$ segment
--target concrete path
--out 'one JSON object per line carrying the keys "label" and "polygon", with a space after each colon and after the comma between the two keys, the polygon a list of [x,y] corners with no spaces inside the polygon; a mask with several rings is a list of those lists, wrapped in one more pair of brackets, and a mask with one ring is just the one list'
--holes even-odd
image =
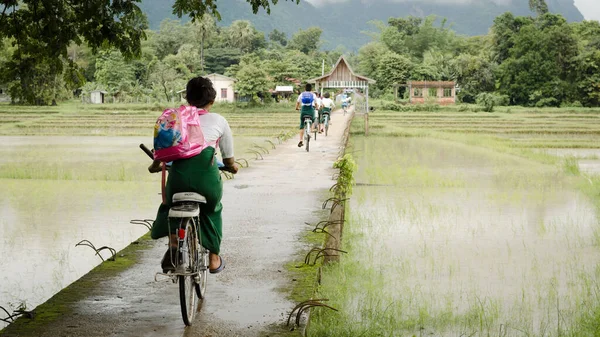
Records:
{"label": "concrete path", "polygon": [[[302,252],[306,252],[310,249],[299,240],[308,228],[303,222],[315,223],[326,215],[321,209],[321,203],[327,198],[329,186],[334,185],[332,165],[339,153],[345,127],[349,121],[350,114],[344,116],[339,112],[332,115],[333,124],[328,136],[318,135],[317,141],[311,141],[311,152],[297,147],[298,135],[292,138],[265,156],[264,160],[252,161],[250,168],[241,170],[235,179],[224,183],[224,238],[221,252],[226,262],[226,269],[221,274],[209,276],[207,295],[192,327],[184,328],[180,312],[177,285],[165,280],[154,281],[154,275],[159,269],[160,260],[166,248],[166,239],[155,242],[152,248],[144,252],[141,263],[114,277],[106,279],[86,298],[78,299],[73,303],[75,314],[63,316],[46,326],[40,326],[34,336],[276,336],[281,333],[288,314],[295,304],[288,299],[293,281],[284,266]],[[4,336],[20,336],[7,330]]]}

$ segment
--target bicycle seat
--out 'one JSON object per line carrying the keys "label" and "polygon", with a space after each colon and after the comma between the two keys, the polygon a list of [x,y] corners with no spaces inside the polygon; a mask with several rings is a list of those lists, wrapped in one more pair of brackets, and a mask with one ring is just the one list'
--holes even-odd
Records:
{"label": "bicycle seat", "polygon": [[193,192],[182,192],[180,193],[175,193],[172,198],[172,202],[175,203],[186,202],[205,203],[207,202],[205,197],[197,193]]}
{"label": "bicycle seat", "polygon": [[173,206],[169,209],[168,217],[173,218],[180,218],[195,217],[199,216],[200,212],[198,204],[194,203],[184,203],[186,204],[181,204]]}

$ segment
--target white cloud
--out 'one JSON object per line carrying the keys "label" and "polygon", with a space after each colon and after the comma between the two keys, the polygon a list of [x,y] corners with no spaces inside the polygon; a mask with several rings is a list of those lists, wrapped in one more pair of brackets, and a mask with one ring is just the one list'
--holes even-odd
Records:
{"label": "white cloud", "polygon": [[[587,20],[600,20],[600,0],[574,0],[575,5]],[[489,0],[417,0],[424,2],[446,4],[450,3],[459,4],[475,3],[484,1],[486,2]],[[302,0],[308,2],[317,7],[333,4],[346,2],[350,0]],[[395,2],[402,3],[400,2],[418,1],[416,0],[360,0],[364,3],[371,3],[377,1]],[[499,5],[508,5],[517,0],[490,0]],[[525,0],[518,0],[523,1]]]}
{"label": "white cloud", "polygon": [[[443,3],[448,4],[446,3],[463,4],[474,3],[488,0],[421,0],[419,1],[434,3]],[[319,7],[330,4],[343,3],[349,0],[304,0],[309,2],[315,6]],[[500,5],[510,4],[514,0],[491,0]],[[389,2],[405,2],[414,1],[416,0],[383,0]],[[380,0],[361,0],[361,2],[366,3],[371,3],[377,1],[382,1]],[[596,1],[594,0],[587,0],[590,1]],[[586,0],[579,0],[584,1]]]}
{"label": "white cloud", "polygon": [[596,0],[575,0],[575,5],[580,11],[587,20],[600,20],[600,3]]}

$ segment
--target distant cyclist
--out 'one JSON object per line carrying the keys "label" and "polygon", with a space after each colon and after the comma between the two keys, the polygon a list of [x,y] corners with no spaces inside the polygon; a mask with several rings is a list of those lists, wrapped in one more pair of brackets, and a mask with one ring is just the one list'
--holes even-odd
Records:
{"label": "distant cyclist", "polygon": [[319,124],[321,120],[322,99],[322,97],[320,93],[319,92],[315,92],[316,98],[317,96],[317,101],[314,118],[315,118],[315,121],[313,125],[313,130],[318,130]]}
{"label": "distant cyclist", "polygon": [[324,119],[325,115],[328,115],[328,119],[331,120],[331,116],[330,115],[331,111],[335,108],[335,104],[333,100],[329,98],[331,93],[327,92],[324,94],[324,98],[321,101],[321,107],[319,119],[320,125],[320,132],[321,134],[324,130]]}
{"label": "distant cyclist", "polygon": [[304,130],[305,124],[304,120],[306,117],[310,118],[314,123],[315,112],[315,108],[317,108],[317,99],[316,95],[312,91],[312,85],[308,82],[305,87],[305,91],[301,93],[298,97],[296,104],[296,110],[300,110],[300,131],[299,135],[300,140],[297,147],[302,147],[303,145]]}

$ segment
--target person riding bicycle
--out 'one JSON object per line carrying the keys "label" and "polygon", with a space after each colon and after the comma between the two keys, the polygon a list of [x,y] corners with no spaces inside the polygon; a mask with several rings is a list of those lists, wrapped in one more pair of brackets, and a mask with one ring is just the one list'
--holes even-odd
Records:
{"label": "person riding bicycle", "polygon": [[[177,266],[172,263],[179,263],[179,257],[175,256],[178,247],[177,224],[171,224],[171,233],[169,233],[168,213],[172,203],[173,194],[183,192],[196,192],[206,197],[206,203],[200,205],[200,229],[202,240],[202,244],[210,253],[209,271],[214,274],[222,271],[225,266],[224,260],[219,256],[222,237],[222,208],[221,199],[223,191],[223,185],[216,158],[216,147],[209,146],[199,154],[191,158],[176,160],[172,162],[165,188],[166,198],[166,203],[160,205],[151,230],[151,239],[158,239],[169,235],[169,247],[162,260],[161,265],[164,273],[175,270]],[[209,78],[195,77],[188,82],[186,88],[186,98],[190,106],[195,106],[198,110],[200,123],[205,140],[208,144],[218,144],[223,160],[224,170],[234,174],[238,171],[234,156],[234,146],[232,132],[226,119],[221,115],[209,112],[215,101],[216,92]],[[160,161],[154,161],[152,165],[148,168],[150,172],[160,171]]]}
{"label": "person riding bicycle", "polygon": [[317,98],[317,105],[315,111],[314,119],[313,130],[318,130],[319,123],[321,119],[322,99],[322,97],[320,93],[319,92],[315,92],[315,94]]}
{"label": "person riding bicycle", "polygon": [[349,105],[349,101],[350,99],[345,92],[342,96],[341,103],[342,108],[345,110],[347,109]]}
{"label": "person riding bicycle", "polygon": [[308,82],[305,87],[305,91],[301,93],[298,97],[296,104],[296,110],[300,110],[300,131],[299,135],[300,140],[297,147],[301,147],[304,145],[303,142],[305,122],[305,118],[310,118],[312,122],[314,122],[315,114],[315,108],[318,108],[317,103],[317,99],[316,95],[312,91],[312,85]]}
{"label": "person riding bicycle", "polygon": [[324,97],[321,102],[321,112],[319,117],[320,127],[320,132],[321,134],[324,130],[324,118],[327,113],[328,117],[329,121],[331,117],[330,114],[334,107],[335,109],[335,105],[334,100],[330,99],[330,92],[325,92]]}

